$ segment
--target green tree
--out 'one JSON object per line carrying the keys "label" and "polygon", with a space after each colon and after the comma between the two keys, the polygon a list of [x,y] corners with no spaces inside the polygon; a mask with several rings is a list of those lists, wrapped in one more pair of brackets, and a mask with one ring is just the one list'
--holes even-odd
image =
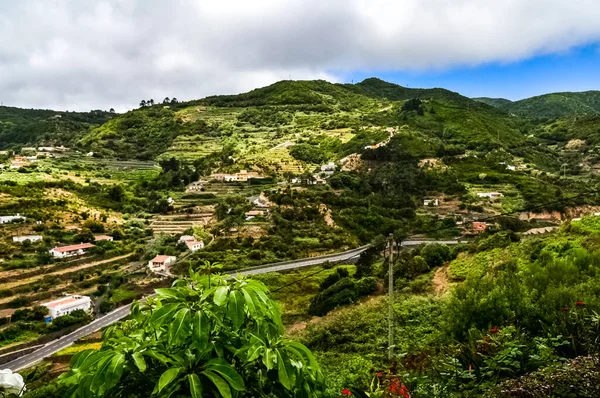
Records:
{"label": "green tree", "polygon": [[116,397],[184,396],[191,397],[319,397],[323,388],[323,378],[318,364],[310,351],[301,344],[285,339],[279,308],[267,295],[267,288],[260,282],[244,278],[228,280],[219,275],[205,275],[190,270],[190,277],[176,281],[171,288],[156,289],[157,297],[142,308],[137,302],[132,305],[132,319],[111,327],[104,334],[102,348],[98,351],[86,350],[73,357],[70,371],[61,377],[61,382],[68,387],[71,396]]}

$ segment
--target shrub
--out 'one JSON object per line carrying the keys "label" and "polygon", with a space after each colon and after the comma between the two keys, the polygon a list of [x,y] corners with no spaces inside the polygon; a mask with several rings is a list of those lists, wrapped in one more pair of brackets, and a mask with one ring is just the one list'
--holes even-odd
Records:
{"label": "shrub", "polygon": [[373,277],[365,277],[361,279],[356,283],[356,289],[357,295],[362,296],[366,296],[372,294],[376,292],[378,287],[377,282],[377,278]]}

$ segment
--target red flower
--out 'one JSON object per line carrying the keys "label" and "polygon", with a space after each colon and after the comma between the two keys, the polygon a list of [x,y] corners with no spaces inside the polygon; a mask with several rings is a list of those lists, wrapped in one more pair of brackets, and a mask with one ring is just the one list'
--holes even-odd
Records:
{"label": "red flower", "polygon": [[578,301],[577,303],[576,301],[576,306],[579,307],[584,307],[585,305],[586,304],[582,301]]}
{"label": "red flower", "polygon": [[569,308],[566,306],[564,306],[563,309],[565,311],[569,311]]}
{"label": "red flower", "polygon": [[495,327],[494,327],[492,328],[491,328],[489,332],[494,334],[499,332],[499,328]]}
{"label": "red flower", "polygon": [[383,376],[382,373],[377,373],[377,377],[381,378]]}
{"label": "red flower", "polygon": [[342,395],[348,396],[353,395],[351,391],[347,389],[345,389],[342,391]]}

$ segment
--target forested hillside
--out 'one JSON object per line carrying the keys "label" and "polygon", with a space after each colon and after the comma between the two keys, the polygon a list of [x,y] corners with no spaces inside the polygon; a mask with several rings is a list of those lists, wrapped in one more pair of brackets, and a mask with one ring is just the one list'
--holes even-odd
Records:
{"label": "forested hillside", "polygon": [[103,111],[77,112],[65,112],[46,110],[23,109],[3,106],[0,109],[0,149],[10,149],[40,144],[70,146],[75,144],[89,131],[91,127],[100,125],[111,119],[115,114]]}
{"label": "forested hillside", "polygon": [[513,102],[502,98],[475,98],[475,100],[498,108],[512,114],[523,117],[551,119],[556,118],[566,117],[574,115],[593,115],[600,114],[600,91],[587,91],[585,92],[570,92],[554,93],[537,96]]}

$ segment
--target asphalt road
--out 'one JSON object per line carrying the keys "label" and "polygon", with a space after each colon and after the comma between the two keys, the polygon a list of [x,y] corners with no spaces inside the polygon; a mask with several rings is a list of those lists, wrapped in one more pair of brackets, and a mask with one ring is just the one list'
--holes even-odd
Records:
{"label": "asphalt road", "polygon": [[[47,357],[71,345],[78,340],[118,321],[126,317],[130,314],[130,306],[125,306],[119,308],[108,314],[80,328],[68,335],[64,336],[57,340],[50,342],[43,347],[19,358],[4,365],[0,365],[0,368],[9,369],[15,372],[25,368],[29,367]],[[334,263],[352,259],[357,257],[370,246],[366,246],[341,253],[270,265],[266,265],[259,267],[238,272],[239,275],[252,275],[289,270],[318,265],[327,262]],[[401,246],[413,246],[431,241],[404,241]],[[436,243],[451,244],[458,244],[458,241],[439,241]]]}
{"label": "asphalt road", "polygon": [[[29,367],[47,357],[71,345],[78,340],[118,321],[126,317],[130,314],[130,305],[116,309],[112,312],[101,317],[69,334],[47,344],[43,347],[8,363],[0,366],[0,368],[6,369],[10,369],[14,372]],[[334,262],[338,262],[351,259],[357,256],[368,247],[360,247],[362,248],[350,250],[340,254],[310,258],[293,262],[281,264],[277,264],[272,266],[266,265],[260,268],[237,272],[241,275],[253,275],[271,272],[282,271],[317,265],[324,263],[325,261]]]}

